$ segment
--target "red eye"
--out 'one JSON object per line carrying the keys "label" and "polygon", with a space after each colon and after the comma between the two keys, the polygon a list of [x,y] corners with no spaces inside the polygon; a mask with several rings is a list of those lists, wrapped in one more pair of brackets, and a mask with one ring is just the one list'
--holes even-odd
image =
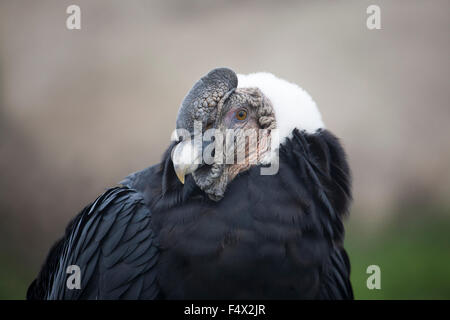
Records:
{"label": "red eye", "polygon": [[236,119],[241,121],[246,119],[247,117],[247,111],[243,110],[240,110],[236,112]]}

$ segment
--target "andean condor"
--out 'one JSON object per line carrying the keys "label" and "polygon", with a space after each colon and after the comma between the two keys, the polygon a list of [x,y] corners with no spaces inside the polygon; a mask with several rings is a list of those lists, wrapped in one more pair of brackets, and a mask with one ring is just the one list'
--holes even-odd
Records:
{"label": "andean condor", "polygon": [[[350,171],[343,148],[336,137],[325,128],[315,103],[308,94],[298,86],[267,73],[239,75],[227,68],[218,68],[211,71],[197,82],[182,102],[176,122],[176,132],[160,163],[130,175],[117,186],[108,190],[80,212],[67,227],[64,237],[52,247],[40,272],[28,289],[27,299],[353,299],[350,277],[350,263],[343,246],[344,230],[342,220],[348,211],[351,200]],[[209,163],[200,156],[208,149],[206,138],[195,143],[194,130],[199,123],[204,134],[211,129],[217,133],[209,142],[217,142],[219,134],[241,129],[258,129],[256,147],[250,150],[249,139],[244,138],[244,149],[232,148],[224,152],[217,147],[209,150],[214,161]],[[67,287],[68,266],[79,266],[81,283],[79,289]],[[244,150],[245,161],[220,161],[226,154]],[[263,169],[275,168],[275,173],[263,174]],[[183,128],[189,137],[179,135]]]}

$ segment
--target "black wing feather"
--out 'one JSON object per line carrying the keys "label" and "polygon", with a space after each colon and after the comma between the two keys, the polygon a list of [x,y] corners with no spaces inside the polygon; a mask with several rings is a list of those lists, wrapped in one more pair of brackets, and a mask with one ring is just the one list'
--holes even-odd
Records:
{"label": "black wing feather", "polygon": [[[151,226],[151,214],[141,195],[134,190],[126,187],[116,187],[108,190],[80,213],[67,228],[65,237],[58,242],[52,249],[38,277],[29,288],[27,296],[30,299],[155,299],[159,292],[156,280],[156,270],[155,265],[158,258],[158,251],[156,238]],[[81,288],[69,290],[66,286],[67,277],[66,270],[69,265],[76,265],[80,267],[81,273]]]}

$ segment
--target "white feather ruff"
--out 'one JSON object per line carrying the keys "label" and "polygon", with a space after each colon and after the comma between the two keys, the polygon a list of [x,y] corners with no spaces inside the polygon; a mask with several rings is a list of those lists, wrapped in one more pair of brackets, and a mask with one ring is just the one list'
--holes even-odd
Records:
{"label": "white feather ruff", "polygon": [[279,78],[270,73],[262,72],[245,75],[238,74],[238,87],[242,88],[249,87],[258,87],[271,102],[274,109],[279,137],[279,144],[283,143],[287,137],[291,136],[294,129],[304,130],[309,133],[314,133],[319,129],[325,127],[316,104],[307,92],[295,84]]}

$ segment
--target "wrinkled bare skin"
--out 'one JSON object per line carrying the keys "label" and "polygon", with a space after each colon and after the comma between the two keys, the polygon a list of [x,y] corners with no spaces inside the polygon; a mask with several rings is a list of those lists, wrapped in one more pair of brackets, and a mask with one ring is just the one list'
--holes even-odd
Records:
{"label": "wrinkled bare skin", "polygon": [[[270,130],[276,128],[276,124],[274,112],[271,103],[262,93],[258,88],[238,88],[229,98],[224,104],[218,114],[216,121],[215,128],[220,131],[225,140],[224,144],[229,144],[234,143],[234,148],[225,147],[225,152],[230,152],[233,154],[224,154],[224,160],[222,164],[215,163],[211,167],[211,173],[206,177],[201,177],[198,173],[194,173],[194,178],[199,186],[210,195],[213,200],[219,200],[223,197],[227,185],[240,173],[248,169],[253,165],[260,164],[270,150],[271,141]],[[237,114],[242,110],[246,112],[246,118],[242,120],[237,119]],[[245,159],[240,159],[238,155],[240,150],[245,150]],[[234,137],[226,135],[232,130]],[[231,163],[226,161],[228,159],[232,159]]]}

